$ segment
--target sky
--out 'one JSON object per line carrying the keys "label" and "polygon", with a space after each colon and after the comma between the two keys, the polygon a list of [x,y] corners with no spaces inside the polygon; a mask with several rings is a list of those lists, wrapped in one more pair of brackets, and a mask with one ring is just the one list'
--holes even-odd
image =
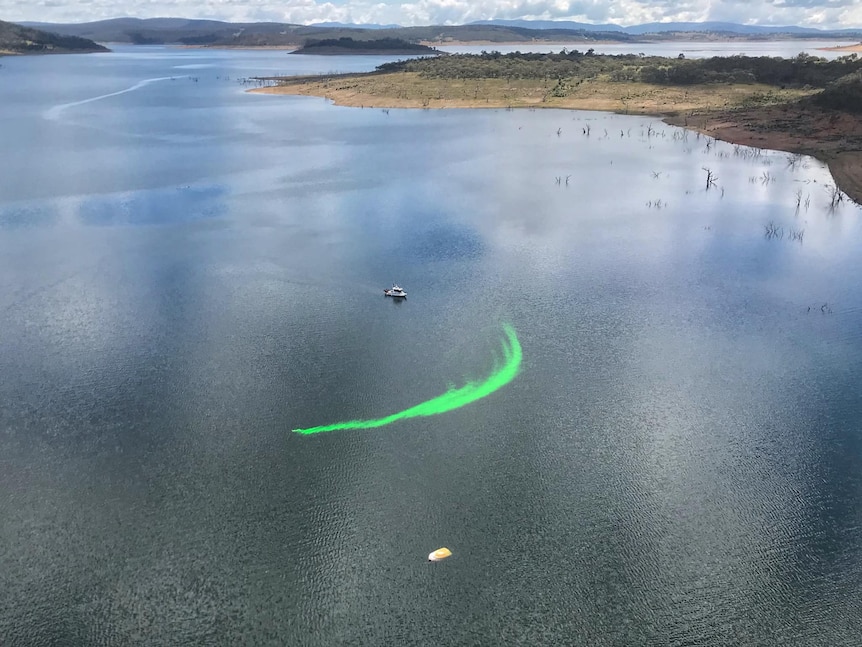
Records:
{"label": "sky", "polygon": [[335,22],[415,25],[460,24],[483,19],[520,19],[567,20],[591,23],[613,23],[623,26],[652,22],[717,20],[748,24],[809,26],[823,29],[862,28],[862,0],[410,0],[406,2],[361,0],[0,0],[0,21],[82,22],[127,16],[143,18],[158,17],[204,18],[237,22],[273,21],[300,24],[331,21]]}

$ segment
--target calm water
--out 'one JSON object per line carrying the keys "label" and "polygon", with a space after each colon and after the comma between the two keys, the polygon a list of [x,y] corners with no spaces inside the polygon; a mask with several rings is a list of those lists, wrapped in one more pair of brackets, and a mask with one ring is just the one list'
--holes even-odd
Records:
{"label": "calm water", "polygon": [[[112,55],[4,59],[0,74],[0,583],[0,642],[4,645],[858,645],[862,631],[862,212],[850,203],[829,210],[829,172],[815,160],[716,144],[645,118],[562,111],[388,111],[331,107],[324,99],[248,95],[237,79],[254,74],[367,69],[380,60],[127,47]],[[485,400],[441,416],[409,420],[376,430],[299,436],[290,429],[394,413],[490,372],[506,321],[517,329],[525,355],[521,376]],[[381,295],[394,279],[411,295],[401,304]],[[431,566],[425,556],[444,545],[454,557]],[[706,167],[719,178],[705,191]]]}
{"label": "calm water", "polygon": [[857,41],[819,41],[798,39],[787,41],[758,41],[666,42],[619,44],[614,43],[578,44],[552,44],[526,43],[514,45],[456,45],[442,46],[437,48],[451,53],[477,53],[495,50],[505,53],[518,51],[525,52],[559,52],[564,47],[569,50],[576,49],[582,51],[591,48],[598,54],[645,54],[651,56],[677,57],[681,52],[688,58],[698,58],[739,55],[780,57],[791,58],[803,53],[828,59],[832,59],[848,55],[847,51],[828,51],[827,48],[857,44]]}

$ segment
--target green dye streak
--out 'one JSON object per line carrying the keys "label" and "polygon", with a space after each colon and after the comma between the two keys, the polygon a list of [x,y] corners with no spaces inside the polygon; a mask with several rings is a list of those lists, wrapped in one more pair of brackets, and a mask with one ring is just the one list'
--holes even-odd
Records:
{"label": "green dye streak", "polygon": [[409,408],[382,418],[369,420],[357,420],[294,430],[293,432],[306,435],[339,430],[378,428],[400,420],[417,417],[437,415],[457,409],[490,395],[513,380],[519,372],[522,359],[522,350],[514,329],[506,323],[503,327],[506,337],[502,342],[503,362],[501,367],[497,361],[490,376],[483,381],[470,381],[460,388],[453,388],[441,395]]}

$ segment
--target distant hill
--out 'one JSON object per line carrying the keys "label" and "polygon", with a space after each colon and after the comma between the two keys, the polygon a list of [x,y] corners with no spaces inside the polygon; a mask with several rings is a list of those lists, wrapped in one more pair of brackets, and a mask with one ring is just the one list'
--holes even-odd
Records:
{"label": "distant hill", "polygon": [[862,29],[823,30],[815,28],[792,26],[776,26],[744,25],[739,23],[710,21],[704,22],[670,22],[662,23],[656,22],[624,27],[613,24],[594,24],[566,21],[528,20],[483,20],[470,23],[477,25],[494,25],[538,30],[557,29],[567,29],[591,31],[618,31],[632,35],[663,34],[677,32],[721,33],[752,36],[763,35],[786,35],[800,37],[852,36],[862,34]]}
{"label": "distant hill", "polygon": [[110,50],[90,40],[76,36],[62,35],[19,25],[14,23],[0,21],[0,54],[48,54],[71,53],[102,52]]}
{"label": "distant hill", "polygon": [[177,44],[223,47],[285,46],[298,47],[313,39],[350,37],[356,40],[371,40],[383,37],[400,39],[414,43],[422,42],[471,41],[510,43],[550,40],[577,44],[590,43],[598,39],[631,42],[635,37],[619,32],[589,32],[558,29],[539,30],[493,25],[398,27],[321,26],[280,23],[232,23],[216,21],[167,18],[145,19],[119,18],[88,23],[66,24],[28,23],[29,25],[51,30],[61,34],[85,37],[100,42],[143,44]]}
{"label": "distant hill", "polygon": [[325,22],[320,22],[318,23],[312,23],[308,25],[309,27],[332,28],[365,29],[372,29],[376,30],[383,29],[391,29],[400,28],[402,25],[394,24],[357,23]]}
{"label": "distant hill", "polygon": [[480,20],[467,23],[471,25],[492,25],[510,27],[514,27],[524,29],[545,30],[550,29],[556,30],[563,29],[569,30],[602,31],[612,31],[625,32],[624,28],[618,25],[608,23],[606,24],[595,24],[561,20],[562,21],[544,20],[523,20],[519,19],[511,20]]}
{"label": "distant hill", "polygon": [[786,37],[797,38],[862,38],[862,30],[821,31],[816,29],[796,27],[760,27],[717,22],[699,23],[654,23],[625,28],[611,24],[596,25],[567,21],[481,21],[464,25],[449,26],[439,25],[412,27],[326,23],[311,25],[266,22],[258,23],[233,23],[209,20],[196,20],[176,18],[157,18],[151,19],[120,18],[87,23],[71,24],[25,23],[30,26],[65,35],[87,38],[97,42],[143,44],[177,44],[220,47],[251,47],[264,46],[301,47],[309,40],[346,37],[361,40],[396,38],[413,43],[430,42],[437,43],[458,42],[509,43],[552,42],[587,46],[598,41],[632,43],[656,40],[690,40],[700,33],[750,39]]}
{"label": "distant hill", "polygon": [[749,35],[786,34],[798,35],[803,34],[822,35],[823,31],[819,29],[793,26],[771,26],[745,25],[736,23],[711,21],[713,22],[687,22],[649,23],[623,28],[627,33],[638,34],[674,32],[713,32]]}
{"label": "distant hill", "polygon": [[280,23],[231,23],[219,21],[172,18],[154,18],[150,19],[128,18],[118,18],[85,23],[60,24],[40,23],[25,23],[43,29],[49,29],[59,34],[79,36],[100,42],[140,44],[177,44],[200,45],[217,43],[222,44],[230,44],[234,41],[243,39],[244,35],[253,34],[276,41],[281,40],[284,44],[297,46],[303,42],[301,38],[295,37],[294,32],[303,26]]}

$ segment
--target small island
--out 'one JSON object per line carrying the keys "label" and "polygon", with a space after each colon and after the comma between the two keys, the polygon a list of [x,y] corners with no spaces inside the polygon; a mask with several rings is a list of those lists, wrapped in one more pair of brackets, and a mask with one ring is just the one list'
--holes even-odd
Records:
{"label": "small island", "polygon": [[62,35],[25,27],[12,23],[0,21],[0,55],[40,54],[80,53],[109,52],[108,48],[98,44],[91,40],[76,36]]}
{"label": "small island", "polygon": [[685,127],[736,144],[810,155],[827,163],[840,190],[862,205],[862,60],[855,52],[832,61],[805,54],[790,58],[736,56],[695,59],[656,57],[631,54],[605,55],[566,49],[556,54],[484,52],[412,59],[381,65],[372,73],[298,77],[263,77],[277,85],[253,90],[266,93],[319,96],[345,106],[392,108],[547,108],[589,110],[657,116],[670,124]]}
{"label": "small island", "polygon": [[441,55],[441,52],[432,47],[396,38],[383,38],[371,40],[358,40],[348,37],[343,37],[335,39],[310,39],[300,48],[291,53],[295,54],[328,55]]}

